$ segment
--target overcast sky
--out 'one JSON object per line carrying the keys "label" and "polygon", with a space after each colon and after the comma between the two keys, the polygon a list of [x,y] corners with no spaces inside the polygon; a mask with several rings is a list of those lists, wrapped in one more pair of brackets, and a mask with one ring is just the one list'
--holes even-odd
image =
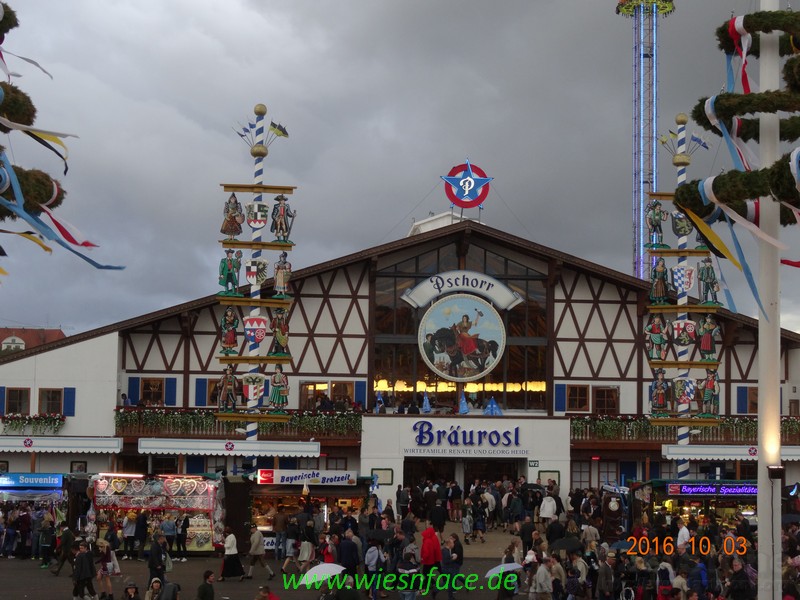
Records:
{"label": "overcast sky", "polygon": [[[102,246],[91,253],[100,262],[127,265],[125,271],[97,271],[58,246],[49,257],[32,243],[5,235],[0,241],[9,254],[0,263],[9,273],[0,286],[0,326],[61,326],[68,335],[218,292],[219,229],[224,198],[220,182],[252,182],[253,164],[247,147],[231,129],[251,118],[255,103],[268,105],[267,119],[284,124],[291,137],[276,140],[265,163],[265,183],[298,186],[291,205],[298,210],[291,261],[296,269],[404,237],[413,220],[450,209],[439,177],[468,158],[495,178],[481,218],[487,225],[625,272],[631,273],[632,21],[615,15],[615,0],[398,1],[92,0],[41,0],[13,4],[21,24],[2,43],[5,50],[38,60],[55,79],[8,55],[9,66],[25,75],[15,81],[38,106],[38,127],[71,132],[69,174],[63,177],[58,159],[17,133],[0,141],[20,166],[43,169],[61,181],[69,196],[57,213]],[[659,25],[660,131],[669,131],[678,112],[689,112],[699,97],[717,93],[725,80],[725,63],[713,37],[716,26],[757,6],[751,1],[683,2]],[[781,269],[783,326],[800,330],[797,269]],[[689,178],[706,177],[730,169],[731,161],[715,137],[713,148],[695,154]],[[740,313],[756,316],[756,308],[739,272],[725,265]],[[666,153],[661,154],[660,190],[674,189],[675,173]],[[800,259],[800,237],[784,228],[789,258]],[[755,244],[743,233],[751,265],[758,262]],[[749,71],[757,80],[757,60]]]}

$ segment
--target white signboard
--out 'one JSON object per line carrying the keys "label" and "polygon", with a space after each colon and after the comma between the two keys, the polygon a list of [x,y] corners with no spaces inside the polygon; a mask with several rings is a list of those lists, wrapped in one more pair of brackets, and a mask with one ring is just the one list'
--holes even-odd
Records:
{"label": "white signboard", "polygon": [[427,305],[440,296],[454,292],[464,292],[479,295],[491,301],[498,310],[505,310],[511,308],[524,300],[520,295],[495,278],[477,272],[462,270],[456,270],[433,275],[412,289],[406,291],[401,298],[415,308]]}
{"label": "white signboard", "polygon": [[356,485],[358,475],[353,471],[323,470],[309,469],[301,470],[269,469],[259,469],[257,475],[257,483],[264,485],[324,485],[330,486],[351,485]]}

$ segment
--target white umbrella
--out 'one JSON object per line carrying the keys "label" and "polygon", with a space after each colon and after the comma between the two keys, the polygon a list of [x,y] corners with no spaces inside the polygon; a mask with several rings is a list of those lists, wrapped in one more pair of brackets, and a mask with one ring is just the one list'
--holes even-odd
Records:
{"label": "white umbrella", "polygon": [[325,580],[330,577],[341,573],[346,569],[342,566],[334,563],[320,563],[306,572],[301,578],[300,583],[307,586],[310,586]]}
{"label": "white umbrella", "polygon": [[496,566],[491,569],[486,573],[485,577],[490,578],[497,575],[502,575],[502,574],[524,569],[524,567],[517,563],[504,563]]}

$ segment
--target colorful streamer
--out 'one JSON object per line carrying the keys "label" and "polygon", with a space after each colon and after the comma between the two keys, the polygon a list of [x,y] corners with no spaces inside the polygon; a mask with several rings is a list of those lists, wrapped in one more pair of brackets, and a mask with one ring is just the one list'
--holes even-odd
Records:
{"label": "colorful streamer", "polygon": [[741,266],[722,240],[701,218],[688,208],[681,209],[692,222],[698,231],[707,243],[709,248],[717,257],[726,258],[741,271]]}
{"label": "colorful streamer", "polygon": [[[17,235],[35,243],[48,253],[52,253],[52,249],[43,242],[35,233],[31,231],[21,232],[17,232],[8,230],[0,229],[0,233],[4,234],[8,234]],[[5,251],[0,255],[5,256]]]}

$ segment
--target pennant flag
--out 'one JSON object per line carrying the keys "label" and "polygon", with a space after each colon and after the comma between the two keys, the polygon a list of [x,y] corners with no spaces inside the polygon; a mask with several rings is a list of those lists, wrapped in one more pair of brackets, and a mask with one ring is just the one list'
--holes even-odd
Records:
{"label": "pennant flag", "polygon": [[462,415],[469,414],[470,410],[464,394],[462,390],[459,406],[459,410],[458,413]]}
{"label": "pennant flag", "polygon": [[4,247],[0,246],[0,257],[7,256],[7,254],[3,248]]}
{"label": "pennant flag", "polygon": [[684,213],[692,222],[704,243],[712,253],[721,258],[726,258],[741,271],[742,267],[722,240],[699,216],[694,213],[690,209],[681,207],[681,209]]}
{"label": "pennant flag", "polygon": [[1,267],[0,268],[0,275],[8,275],[8,272]]}
{"label": "pennant flag", "polygon": [[278,125],[278,129],[281,133],[283,137],[289,137],[288,130],[287,132],[286,128],[280,124]]}
{"label": "pennant flag", "polygon": [[694,142],[699,146],[705,149],[709,149],[709,145],[701,138],[695,134],[690,135],[690,141]]}
{"label": "pennant flag", "polygon": [[[11,53],[0,46],[0,58],[3,53],[13,56],[31,64],[35,66],[52,79],[54,77],[47,71],[37,62],[32,59]],[[8,75],[21,76],[21,75],[14,73],[10,73],[6,71]],[[4,58],[1,58],[3,65],[5,65],[5,61]],[[0,18],[2,18],[1,14]]]}
{"label": "pennant flag", "polygon": [[676,133],[671,130],[669,130],[669,134],[672,139],[677,139],[677,133]]}
{"label": "pennant flag", "polygon": [[43,242],[33,231],[19,232],[12,231],[0,229],[0,233],[7,234],[17,235],[35,243],[41,247],[45,251],[52,254],[52,249]]}
{"label": "pennant flag", "polygon": [[493,396],[490,400],[484,409],[483,414],[487,416],[502,416],[502,411]]}
{"label": "pennant flag", "polygon": [[270,123],[269,131],[277,136],[281,136],[282,135],[279,129],[277,124],[273,122]]}
{"label": "pennant flag", "polygon": [[659,142],[663,145],[665,145],[666,144],[668,140],[666,136],[662,135],[659,138]]}
{"label": "pennant flag", "polygon": [[[68,174],[68,167],[67,160],[68,152],[64,143],[57,137],[41,133],[38,134],[30,131],[24,131],[23,133],[55,154],[64,161],[64,175]],[[52,142],[63,147],[65,152],[63,154],[52,146],[50,142]]]}
{"label": "pennant flag", "polygon": [[421,413],[426,414],[428,414],[432,412],[432,410],[431,406],[427,392],[424,392],[423,400],[423,404],[421,408]]}

